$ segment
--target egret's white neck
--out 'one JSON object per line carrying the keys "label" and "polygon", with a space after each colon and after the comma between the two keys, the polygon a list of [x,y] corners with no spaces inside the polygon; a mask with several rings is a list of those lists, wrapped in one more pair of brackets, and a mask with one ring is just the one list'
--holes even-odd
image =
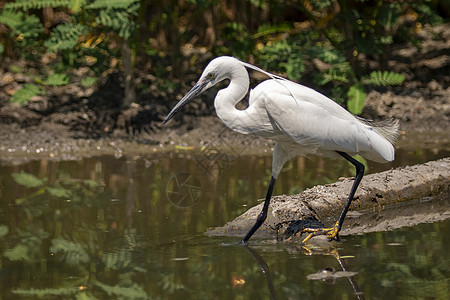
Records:
{"label": "egret's white neck", "polygon": [[232,67],[230,72],[226,77],[230,79],[230,83],[227,88],[220,90],[215,98],[214,105],[218,116],[226,126],[236,131],[240,131],[236,125],[240,123],[239,120],[245,110],[239,110],[235,108],[236,104],[242,100],[248,91],[250,82],[248,73],[244,66],[237,64]]}

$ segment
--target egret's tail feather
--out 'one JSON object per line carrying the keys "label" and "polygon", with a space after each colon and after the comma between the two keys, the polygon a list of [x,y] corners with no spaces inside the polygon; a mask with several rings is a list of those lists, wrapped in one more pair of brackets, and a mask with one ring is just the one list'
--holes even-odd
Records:
{"label": "egret's tail feather", "polygon": [[384,137],[390,142],[393,144],[395,143],[400,133],[399,126],[399,122],[397,119],[391,118],[378,122],[372,123],[372,126]]}
{"label": "egret's tail feather", "polygon": [[381,135],[388,140],[391,144],[395,144],[396,141],[400,133],[399,126],[399,122],[397,119],[393,118],[386,119],[381,121],[374,121],[361,118],[358,118],[361,122],[368,125],[372,127]]}

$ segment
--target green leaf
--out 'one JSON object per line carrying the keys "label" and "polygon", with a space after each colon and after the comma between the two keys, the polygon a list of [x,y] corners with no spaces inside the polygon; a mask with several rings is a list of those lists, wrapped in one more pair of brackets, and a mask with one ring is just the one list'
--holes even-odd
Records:
{"label": "green leaf", "polygon": [[139,2],[139,0],[96,0],[91,4],[87,6],[87,9],[91,9],[110,8],[127,8],[132,4]]}
{"label": "green leaf", "polygon": [[356,115],[362,114],[361,113],[365,104],[366,94],[362,85],[360,84],[356,84],[352,86],[351,86],[347,94],[349,99],[347,103],[347,107],[350,112]]}
{"label": "green leaf", "polygon": [[24,71],[25,70],[17,65],[11,65],[10,68],[11,71],[15,73],[19,73],[24,72]]}
{"label": "green leaf", "polygon": [[15,35],[20,35],[22,40],[27,38],[36,39],[40,34],[44,32],[43,27],[39,18],[35,15],[25,15],[23,12],[10,10],[5,9],[5,10],[0,11],[0,22],[8,26]]}
{"label": "green leaf", "polygon": [[401,85],[405,79],[404,75],[398,73],[385,71],[374,71],[370,73],[370,77],[369,78],[365,78],[361,81],[365,84],[372,84],[381,86],[392,85]]}
{"label": "green leaf", "polygon": [[13,173],[12,176],[14,180],[17,183],[23,186],[30,188],[38,187],[43,185],[46,181],[47,180],[42,180],[31,174],[27,173],[26,174],[23,170],[19,173]]}
{"label": "green leaf", "polygon": [[55,197],[62,198],[71,198],[72,195],[70,191],[64,188],[60,187],[51,187],[47,186],[46,189],[49,194]]}
{"label": "green leaf", "polygon": [[281,65],[285,67],[288,78],[292,79],[293,80],[300,80],[303,72],[306,70],[304,58],[303,60],[298,54],[298,56],[290,55],[292,56],[288,58],[288,62],[280,64]]}
{"label": "green leaf", "polygon": [[47,78],[43,83],[44,85],[55,86],[59,86],[66,85],[69,83],[70,79],[66,74],[60,73],[56,73],[47,77]]}
{"label": "green leaf", "polygon": [[14,2],[10,2],[5,4],[4,9],[20,9],[24,10],[33,9],[41,9],[45,7],[58,7],[62,6],[67,7],[71,4],[71,0],[22,0],[17,0]]}
{"label": "green leaf", "polygon": [[393,42],[393,37],[391,36],[384,36],[386,37],[381,37],[380,40],[381,43],[387,45],[392,44]]}
{"label": "green leaf", "polygon": [[[365,168],[364,170],[364,174],[366,174],[370,171],[369,166],[366,159],[360,155],[359,154],[352,156],[352,157],[357,160],[363,164]],[[356,170],[354,166],[354,165],[349,162],[348,161],[349,170],[352,175],[352,176],[356,176]]]}
{"label": "green leaf", "polygon": [[384,27],[388,28],[392,28],[396,23],[397,22],[399,17],[400,5],[396,3],[390,3],[390,4],[382,6],[379,11],[378,16],[377,18],[379,23]]}
{"label": "green leaf", "polygon": [[65,257],[66,263],[75,265],[81,263],[85,263],[89,261],[89,256],[88,254],[81,244],[76,243],[62,238],[56,238],[52,240],[52,244],[49,250],[55,253],[62,252]]}
{"label": "green leaf", "polygon": [[22,244],[18,244],[20,245],[16,245],[14,248],[5,250],[3,254],[5,257],[12,261],[17,261],[24,260],[24,261],[28,259],[29,258],[28,247]]}
{"label": "green leaf", "polygon": [[16,32],[22,22],[24,18],[24,16],[23,12],[18,12],[10,10],[2,10],[0,13],[0,23],[4,24],[11,28],[12,32]]}
{"label": "green leaf", "polygon": [[0,225],[0,238],[3,237],[8,234],[9,230],[8,226],[4,225]]}
{"label": "green leaf", "polygon": [[318,58],[322,59],[325,63],[334,64],[338,65],[337,64],[345,62],[345,55],[341,52],[337,50],[333,49],[329,49],[321,47],[314,47],[314,48],[311,52],[315,51]]}
{"label": "green leaf", "polygon": [[56,52],[59,50],[71,50],[77,45],[79,37],[86,33],[87,29],[84,25],[78,24],[73,25],[69,23],[65,23],[59,25],[54,28],[49,39],[45,41],[44,45],[47,47],[47,52]]}
{"label": "green leaf", "polygon": [[70,9],[75,13],[79,12],[84,5],[85,5],[86,1],[87,0],[71,0],[70,3]]}
{"label": "green leaf", "polygon": [[90,87],[94,85],[97,81],[97,78],[88,76],[88,77],[83,78],[81,81],[81,85],[84,87]]}
{"label": "green leaf", "polygon": [[145,299],[149,297],[149,296],[144,289],[140,286],[136,284],[133,284],[129,286],[113,285],[115,286],[108,285],[98,281],[96,285],[104,290],[108,295],[109,296],[115,296],[120,299],[122,298],[135,299]]}
{"label": "green leaf", "polygon": [[76,298],[74,299],[79,300],[95,300],[99,298],[97,298],[89,292],[82,291],[84,292],[79,292],[76,294]]}
{"label": "green leaf", "polygon": [[16,102],[20,104],[21,105],[29,100],[34,96],[44,94],[44,92],[40,86],[33,84],[25,84],[22,88],[16,91],[16,92],[11,99],[11,102]]}
{"label": "green leaf", "polygon": [[97,181],[93,180],[85,180],[82,182],[88,186],[88,187],[93,188],[99,187],[100,185]]}
{"label": "green leaf", "polygon": [[25,296],[32,296],[43,299],[43,298],[47,298],[48,299],[49,297],[53,299],[54,296],[58,296],[69,295],[77,293],[79,291],[76,287],[70,286],[66,287],[58,288],[48,288],[36,289],[32,288],[28,289],[14,289],[11,291],[15,294],[19,294]]}
{"label": "green leaf", "polygon": [[[139,3],[135,1],[118,1],[116,4],[116,1],[100,1],[98,0],[91,5],[98,4],[103,4],[108,5],[107,8],[100,10],[96,19],[96,23],[100,24],[104,26],[109,27],[119,35],[122,39],[128,39],[136,29],[136,22],[133,21],[133,18],[137,16],[139,8]],[[121,2],[124,6],[119,5]]]}
{"label": "green leaf", "polygon": [[291,26],[288,24],[264,24],[260,26],[259,26],[256,33],[251,36],[253,38],[257,38],[277,33],[287,32],[287,31],[291,30]]}
{"label": "green leaf", "polygon": [[321,85],[323,85],[331,81],[336,81],[346,83],[350,82],[349,81],[349,80],[346,75],[346,74],[337,68],[332,68],[323,73],[323,78],[320,82]]}

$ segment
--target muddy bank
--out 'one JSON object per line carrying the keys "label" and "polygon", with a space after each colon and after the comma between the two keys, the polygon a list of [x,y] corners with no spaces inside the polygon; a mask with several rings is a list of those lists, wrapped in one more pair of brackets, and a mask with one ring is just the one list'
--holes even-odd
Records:
{"label": "muddy bank", "polygon": [[[164,155],[168,152],[190,153],[195,154],[200,152],[203,146],[213,147],[223,154],[231,156],[258,155],[263,156],[272,154],[274,141],[249,135],[244,135],[231,131],[224,126],[216,116],[198,118],[201,125],[189,131],[178,129],[169,129],[158,134],[141,138],[126,136],[119,138],[115,137],[93,138],[76,138],[62,126],[49,125],[36,127],[22,128],[16,124],[0,125],[0,163],[9,164],[15,164],[38,159],[46,159],[55,161],[74,160],[103,155],[111,155],[117,158],[124,156],[147,156]],[[396,149],[402,149],[407,151],[430,150],[436,153],[450,149],[450,130],[437,132],[425,132],[407,131],[402,133],[395,145]],[[236,153],[235,149],[239,149],[239,153]]]}
{"label": "muddy bank", "polygon": [[[351,206],[349,214],[345,221],[341,235],[356,234],[375,231],[384,231],[406,226],[411,226],[425,222],[433,222],[450,218],[449,188],[450,184],[450,158],[446,158],[419,165],[404,167],[365,176],[360,185]],[[311,216],[315,216],[327,226],[333,225],[337,219],[346,200],[352,184],[354,180],[347,178],[334,183],[322,186],[316,186],[296,195],[290,196],[283,195],[273,197],[270,205],[268,218],[256,234],[261,235],[271,235],[276,234],[276,225],[287,221],[304,219]],[[222,227],[211,229],[206,233],[213,236],[230,235],[242,236],[253,224],[262,207],[262,202]]]}
{"label": "muddy bank", "polygon": [[[16,103],[11,103],[12,96],[24,85],[33,81],[33,66],[27,65],[26,61],[8,62],[0,67],[0,137],[3,150],[19,153],[23,149],[32,152],[53,148],[51,152],[54,158],[60,153],[67,153],[78,147],[91,152],[97,152],[97,141],[120,143],[136,142],[142,145],[160,145],[164,147],[176,144],[181,146],[200,147],[204,144],[216,141],[223,128],[218,119],[214,116],[213,99],[219,87],[212,89],[188,105],[173,119],[163,127],[162,120],[179,99],[186,93],[198,78],[198,73],[212,57],[208,54],[203,57],[184,78],[171,82],[179,88],[162,88],[160,79],[151,74],[152,70],[140,70],[134,75],[138,79],[136,100],[128,107],[120,107],[124,84],[123,74],[116,70],[112,70],[103,77],[98,79],[98,83],[88,89],[79,84],[86,73],[71,73],[71,83],[62,87],[46,87],[46,94],[34,97],[21,106]],[[409,43],[395,46],[388,58],[389,70],[403,74],[407,78],[402,86],[386,87],[368,86],[366,103],[361,117],[377,120],[392,117],[399,119],[401,130],[407,134],[437,132],[449,136],[450,110],[450,58],[448,51],[450,44],[450,24],[443,24],[439,26],[423,28],[418,34],[421,41],[421,48]],[[224,141],[260,146],[271,142],[227,132]],[[253,85],[263,79],[251,73]],[[301,83],[308,85],[307,78],[314,74],[308,74]],[[13,66],[26,71],[18,73]],[[327,90],[319,90],[327,95]],[[366,63],[370,65],[370,57]],[[115,145],[111,151],[115,153]]]}

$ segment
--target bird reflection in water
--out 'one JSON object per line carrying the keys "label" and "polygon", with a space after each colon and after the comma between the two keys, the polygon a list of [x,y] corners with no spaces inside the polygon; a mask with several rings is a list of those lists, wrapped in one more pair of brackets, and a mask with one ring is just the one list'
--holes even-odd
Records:
{"label": "bird reflection in water", "polygon": [[[346,256],[344,257],[340,256],[338,249],[328,244],[328,247],[317,246],[313,244],[308,246],[303,245],[293,244],[294,247],[290,249],[296,252],[301,252],[307,255],[332,255],[338,262],[341,270],[338,270],[333,267],[326,267],[316,273],[310,274],[306,276],[308,280],[319,280],[331,284],[336,284],[338,278],[347,278],[352,288],[357,299],[361,300],[365,299],[364,295],[360,290],[355,279],[356,272],[349,271],[344,261],[344,259],[352,257],[350,256]],[[260,268],[266,280],[267,285],[269,289],[271,299],[277,299],[277,298],[269,267],[263,257],[259,255],[257,251],[246,244],[242,246],[244,247]]]}

